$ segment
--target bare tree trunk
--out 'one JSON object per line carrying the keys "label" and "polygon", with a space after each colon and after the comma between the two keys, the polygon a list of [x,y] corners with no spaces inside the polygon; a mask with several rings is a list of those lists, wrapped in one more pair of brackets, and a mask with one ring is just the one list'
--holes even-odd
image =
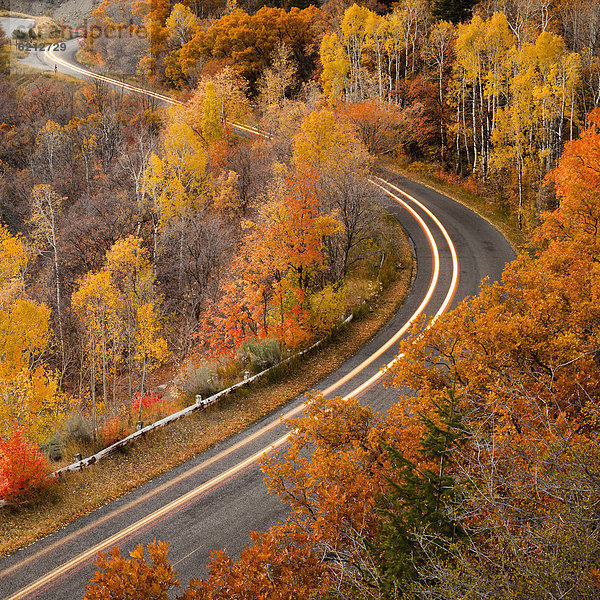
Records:
{"label": "bare tree trunk", "polygon": [[522,218],[523,196],[522,173],[522,158],[520,154],[521,153],[517,153],[517,161],[518,183],[518,227],[520,231],[522,228]]}
{"label": "bare tree trunk", "polygon": [[140,391],[139,402],[138,417],[138,421],[141,421],[142,411],[142,407],[145,389],[146,370],[147,360],[146,356],[144,356],[142,363],[141,387]]}
{"label": "bare tree trunk", "polygon": [[96,382],[95,359],[95,341],[92,341],[92,349],[90,371],[90,382],[92,405],[92,431],[93,441],[96,441],[97,422],[96,405]]}
{"label": "bare tree trunk", "polygon": [[62,315],[61,295],[60,276],[58,258],[58,252],[55,231],[55,224],[54,215],[52,212],[51,221],[51,230],[55,277],[57,312],[57,316],[59,331],[59,336],[61,352],[61,373],[60,382],[62,382],[66,368],[66,363],[63,328]]}
{"label": "bare tree trunk", "polygon": [[103,395],[103,399],[106,407],[108,407],[108,399],[107,376],[106,372],[107,370],[106,345],[106,338],[105,323],[103,323],[102,336],[102,377]]}
{"label": "bare tree trunk", "polygon": [[179,244],[179,256],[178,279],[178,290],[180,294],[183,286],[183,251],[185,234],[185,230],[183,220],[181,223],[181,230]]}
{"label": "bare tree trunk", "polygon": [[473,142],[473,154],[474,154],[472,171],[474,175],[476,172],[478,160],[477,135],[476,118],[476,84],[474,83],[472,87],[472,120]]}

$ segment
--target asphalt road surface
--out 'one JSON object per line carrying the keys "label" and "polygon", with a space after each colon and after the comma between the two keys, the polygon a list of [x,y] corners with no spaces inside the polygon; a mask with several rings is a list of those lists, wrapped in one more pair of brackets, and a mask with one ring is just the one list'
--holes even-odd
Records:
{"label": "asphalt road surface", "polygon": [[[147,544],[156,538],[169,542],[171,562],[184,585],[192,578],[205,576],[210,551],[222,549],[235,556],[249,543],[249,531],[262,531],[286,517],[287,510],[277,497],[269,496],[255,460],[271,443],[280,444],[286,429],[279,423],[281,415],[300,408],[305,398],[300,397],[247,429],[180,466],[35,543],[0,561],[0,597],[11,599],[38,598],[46,600],[75,600],[83,597],[86,584],[94,572],[93,562],[99,549],[106,550],[117,543],[125,554],[139,543]],[[395,391],[382,386],[377,378],[380,367],[394,358],[397,344],[393,342],[386,351],[380,351],[420,309],[429,317],[477,292],[482,278],[499,279],[506,262],[515,258],[511,246],[495,228],[468,208],[426,187],[386,171],[374,183],[374,194],[405,227],[413,243],[417,264],[416,278],[404,305],[377,335],[339,369],[315,386],[331,395],[354,395],[377,410],[384,411],[395,401]],[[374,352],[376,357],[366,364]]]}

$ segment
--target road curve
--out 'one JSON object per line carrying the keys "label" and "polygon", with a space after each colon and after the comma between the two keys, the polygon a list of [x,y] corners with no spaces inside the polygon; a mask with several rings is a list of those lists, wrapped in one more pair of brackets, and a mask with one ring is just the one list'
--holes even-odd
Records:
{"label": "road curve", "polygon": [[[264,530],[286,516],[286,507],[276,498],[267,495],[256,461],[267,449],[284,445],[287,431],[280,423],[280,415],[289,416],[302,411],[302,396],[240,433],[117,500],[72,523],[63,529],[0,561],[0,597],[10,600],[33,598],[72,600],[83,597],[85,585],[93,573],[93,562],[97,552],[118,543],[125,553],[138,543],[146,544],[156,538],[170,542],[170,559],[183,582],[206,573],[206,564],[211,550],[224,549],[236,556],[248,542],[250,530]],[[394,391],[379,386],[380,366],[394,360],[398,340],[416,314],[425,314],[433,318],[467,296],[477,293],[480,280],[484,277],[498,279],[506,262],[514,258],[514,252],[503,236],[486,221],[464,206],[426,187],[391,173],[381,173],[385,178],[374,179],[374,189],[381,190],[381,203],[402,222],[413,243],[417,262],[417,273],[411,290],[403,306],[373,340],[316,387],[328,394],[359,397],[377,410],[385,410],[394,402]],[[101,76],[108,83],[140,94],[145,90]],[[95,77],[93,73],[60,59],[78,76]],[[152,92],[158,100],[173,103],[166,96]]]}

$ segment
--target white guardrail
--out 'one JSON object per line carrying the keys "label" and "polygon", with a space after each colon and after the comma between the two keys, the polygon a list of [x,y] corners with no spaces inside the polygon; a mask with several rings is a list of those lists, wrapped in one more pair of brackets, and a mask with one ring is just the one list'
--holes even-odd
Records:
{"label": "white guardrail", "polygon": [[[65,473],[76,471],[95,464],[116,450],[128,445],[138,438],[154,430],[158,429],[187,415],[198,410],[202,410],[216,403],[224,396],[263,377],[271,371],[310,352],[322,344],[328,337],[319,340],[308,348],[285,359],[279,363],[248,378],[205,399],[200,400],[185,408],[145,427],[116,442],[110,446],[87,458],[77,461],[54,472],[48,477],[53,478],[59,478]],[[349,323],[354,318],[352,314],[343,321],[342,325]],[[0,501],[1,507],[4,501]]]}

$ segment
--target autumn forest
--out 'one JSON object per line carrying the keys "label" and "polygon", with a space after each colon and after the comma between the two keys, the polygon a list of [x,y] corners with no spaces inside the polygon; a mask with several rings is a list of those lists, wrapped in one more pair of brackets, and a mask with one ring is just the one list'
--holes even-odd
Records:
{"label": "autumn forest", "polygon": [[592,600],[600,594],[600,7],[597,0],[326,0],[181,0],[102,0],[81,32],[60,32],[60,40],[77,37],[76,60],[84,67],[153,92],[144,95],[52,71],[14,70],[14,63],[25,56],[11,30],[0,37],[0,498],[14,515],[61,499],[49,474],[78,456],[93,454],[142,427],[277,364],[321,339],[344,335],[342,324],[351,314],[360,322],[366,305],[413,269],[405,231],[383,208],[383,194],[372,181],[386,169],[479,199],[518,252],[498,282],[482,282],[481,291],[431,322],[422,317],[402,340],[384,381],[397,400],[384,415],[355,400],[309,393],[305,413],[289,422],[289,444],[260,461],[267,488],[290,508],[287,520],[256,534],[239,556],[213,552],[207,577],[180,582],[162,541],[121,553],[118,547],[100,554],[84,600],[172,598],[176,588],[181,600],[280,599]]}

